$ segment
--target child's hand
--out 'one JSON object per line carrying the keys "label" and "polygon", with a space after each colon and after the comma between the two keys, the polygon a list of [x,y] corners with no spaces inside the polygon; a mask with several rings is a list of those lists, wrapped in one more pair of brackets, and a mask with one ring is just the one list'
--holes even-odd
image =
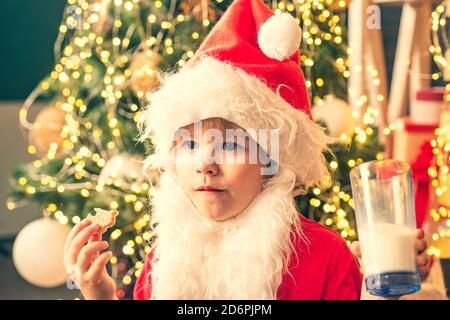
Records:
{"label": "child's hand", "polygon": [[[424,231],[421,229],[417,229],[416,232],[417,238],[415,244],[415,248],[417,251],[416,261],[418,268],[422,281],[426,279],[430,273],[430,269],[429,258],[425,251],[427,247],[427,243],[424,237]],[[360,266],[364,275],[364,267],[362,263],[361,254],[361,248],[359,242],[355,240],[352,244],[350,248],[354,256],[357,257]],[[382,299],[397,299],[400,297],[394,298],[386,298],[374,296],[369,294],[366,289],[365,283],[363,281],[362,288],[361,299],[367,300]]]}
{"label": "child's hand", "polygon": [[426,253],[427,243],[425,239],[424,238],[424,233],[423,229],[418,229],[416,230],[417,238],[415,244],[415,248],[417,251],[416,261],[418,266],[419,272],[421,276],[421,280],[424,281],[428,276],[430,272],[431,267],[430,266],[430,259]]}
{"label": "child's hand", "polygon": [[66,240],[64,248],[64,264],[71,278],[80,289],[86,299],[98,299],[102,300],[113,299],[118,299],[116,295],[116,285],[113,279],[109,275],[106,269],[106,265],[111,257],[113,252],[104,252],[100,254],[100,251],[106,249],[109,244],[105,241],[101,241],[101,234],[98,233],[100,227],[96,224],[92,224],[89,220],[85,219],[73,227]]}

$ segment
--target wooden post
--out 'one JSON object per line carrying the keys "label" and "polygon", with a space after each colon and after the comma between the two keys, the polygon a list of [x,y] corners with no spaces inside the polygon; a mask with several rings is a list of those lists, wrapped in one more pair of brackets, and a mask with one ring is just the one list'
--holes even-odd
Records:
{"label": "wooden post", "polygon": [[431,63],[429,51],[431,27],[429,21],[431,14],[431,1],[425,0],[420,3],[416,6],[417,14],[417,24],[415,30],[414,44],[412,53],[410,79],[410,104],[415,100],[416,91],[430,86]]}
{"label": "wooden post", "polygon": [[417,9],[412,4],[406,3],[403,7],[398,38],[392,79],[388,107],[388,122],[391,123],[395,122],[398,118],[405,115],[407,111],[407,104],[409,96],[408,92],[409,88],[409,71],[413,49],[414,40],[414,36],[417,26]]}
{"label": "wooden post", "polygon": [[349,2],[349,27],[348,31],[349,37],[349,46],[351,51],[349,55],[350,65],[349,69],[350,71],[349,85],[348,92],[349,102],[353,110],[359,112],[359,120],[361,120],[367,104],[359,99],[363,96],[367,96],[367,92],[365,84],[364,69],[364,57],[365,49],[363,45],[365,38],[366,23],[368,0],[359,0]]}
{"label": "wooden post", "polygon": [[[387,84],[386,65],[384,55],[384,48],[382,38],[381,29],[374,28],[372,29],[367,29],[368,37],[372,41],[366,41],[365,46],[367,54],[367,65],[374,67],[378,74],[375,78],[380,82],[378,84],[374,83],[374,78],[371,74],[369,77],[368,89],[369,95],[369,104],[374,108],[379,111],[380,115],[376,123],[377,127],[383,129],[388,125],[387,120]],[[382,95],[383,99],[378,98]]]}

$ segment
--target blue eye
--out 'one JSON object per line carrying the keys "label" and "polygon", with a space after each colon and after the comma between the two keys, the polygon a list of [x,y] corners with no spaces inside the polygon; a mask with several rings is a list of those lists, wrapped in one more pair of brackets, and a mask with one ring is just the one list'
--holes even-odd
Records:
{"label": "blue eye", "polygon": [[187,140],[182,143],[182,148],[189,149],[187,150],[192,150],[198,148],[198,143],[194,142],[196,141],[191,140]]}
{"label": "blue eye", "polygon": [[234,142],[224,142],[223,145],[223,149],[227,151],[241,150],[243,149],[242,146]]}

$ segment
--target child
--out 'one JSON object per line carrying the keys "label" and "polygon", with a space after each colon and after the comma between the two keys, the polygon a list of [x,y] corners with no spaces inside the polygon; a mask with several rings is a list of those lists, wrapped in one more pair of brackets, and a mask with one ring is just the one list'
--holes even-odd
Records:
{"label": "child", "polygon": [[[151,103],[142,115],[139,125],[142,140],[153,138],[156,143],[156,152],[145,161],[147,166],[161,171],[158,189],[152,194],[153,219],[156,223],[157,240],[135,285],[134,299],[350,299],[369,298],[365,293],[361,294],[362,276],[355,259],[345,242],[337,233],[306,218],[297,212],[293,198],[295,190],[303,191],[326,180],[328,171],[323,154],[331,140],[325,134],[323,129],[312,121],[305,81],[299,66],[299,44],[301,32],[296,21],[289,14],[275,16],[262,0],[236,0],[213,29],[192,60],[179,72],[168,77],[160,90],[153,94]],[[101,242],[96,227],[84,220],[73,229],[66,243],[66,265],[78,265],[81,290],[86,299],[117,299],[114,282],[105,269],[110,253],[98,253],[108,245]],[[422,275],[427,276],[424,234],[419,231],[416,247],[419,252],[417,259]],[[354,255],[360,256],[358,244],[353,247]]]}

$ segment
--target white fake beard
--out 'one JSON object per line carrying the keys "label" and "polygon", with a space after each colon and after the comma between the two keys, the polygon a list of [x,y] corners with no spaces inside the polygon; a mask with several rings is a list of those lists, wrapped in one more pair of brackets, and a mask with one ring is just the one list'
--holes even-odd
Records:
{"label": "white fake beard", "polygon": [[157,236],[155,253],[152,262],[152,292],[151,299],[276,299],[277,290],[281,283],[284,272],[286,272],[292,247],[291,231],[295,230],[301,234],[299,217],[291,194],[292,184],[289,177],[278,174],[241,214],[234,218],[223,221],[213,221],[201,215],[185,193],[168,172],[164,172],[160,180],[160,188],[153,193],[153,220],[159,224],[155,229]]}

